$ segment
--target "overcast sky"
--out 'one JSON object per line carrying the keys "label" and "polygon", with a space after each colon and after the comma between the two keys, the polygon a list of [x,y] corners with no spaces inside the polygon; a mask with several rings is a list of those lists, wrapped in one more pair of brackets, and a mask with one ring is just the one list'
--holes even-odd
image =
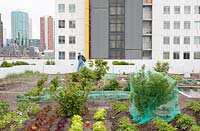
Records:
{"label": "overcast sky", "polygon": [[35,38],[39,38],[40,36],[40,17],[46,15],[50,15],[54,17],[54,0],[0,0],[0,12],[2,15],[2,19],[4,28],[6,28],[7,38],[11,38],[11,12],[16,10],[18,9],[21,11],[27,12],[32,19],[32,37]]}

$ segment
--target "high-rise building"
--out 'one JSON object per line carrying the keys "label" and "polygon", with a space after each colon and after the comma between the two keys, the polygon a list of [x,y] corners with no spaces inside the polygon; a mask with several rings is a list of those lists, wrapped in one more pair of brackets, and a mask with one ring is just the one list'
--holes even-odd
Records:
{"label": "high-rise building", "polygon": [[4,46],[3,45],[3,23],[1,19],[1,13],[0,16],[0,47]]}
{"label": "high-rise building", "polygon": [[77,53],[82,53],[88,58],[122,59],[142,59],[165,60],[193,60],[200,59],[200,1],[194,1],[182,0],[174,2],[174,0],[79,0],[75,1],[61,0],[56,0],[55,9],[55,58],[58,60],[69,60],[76,59]]}
{"label": "high-rise building", "polygon": [[25,46],[30,46],[28,45],[29,37],[29,17],[28,13],[20,11],[15,11],[11,12],[11,28],[12,38],[17,44]]}
{"label": "high-rise building", "polygon": [[40,51],[49,50],[54,50],[54,25],[53,18],[50,16],[43,16],[45,17],[40,17]]}
{"label": "high-rise building", "polygon": [[32,18],[29,18],[29,39],[32,39]]}
{"label": "high-rise building", "polygon": [[6,38],[7,40],[7,32],[5,27],[3,30],[3,47],[6,47],[7,45]]}

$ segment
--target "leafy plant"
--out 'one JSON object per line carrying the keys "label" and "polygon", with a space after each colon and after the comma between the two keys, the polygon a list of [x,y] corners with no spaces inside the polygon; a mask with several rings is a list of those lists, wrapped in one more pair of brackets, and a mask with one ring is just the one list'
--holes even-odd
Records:
{"label": "leafy plant", "polygon": [[175,74],[168,74],[170,77],[176,80],[183,80],[184,76],[183,78],[183,75]]}
{"label": "leafy plant", "polygon": [[167,62],[162,62],[162,63],[159,61],[158,61],[155,66],[154,69],[154,70],[158,72],[162,72],[167,73],[168,72],[170,67],[169,68],[169,63]]}
{"label": "leafy plant", "polygon": [[194,125],[197,125],[195,118],[190,116],[186,114],[182,114],[177,116],[178,120],[176,122],[176,127],[177,127],[181,129],[186,129]]}
{"label": "leafy plant", "polygon": [[191,131],[200,131],[200,126],[194,125],[193,125],[190,130]]}
{"label": "leafy plant", "polygon": [[70,128],[69,131],[83,131],[83,122],[82,117],[78,115],[74,115],[72,119],[72,123]]}
{"label": "leafy plant", "polygon": [[38,92],[41,92],[44,87],[45,82],[48,80],[48,76],[47,75],[43,75],[37,82]]}
{"label": "leafy plant", "polygon": [[94,115],[94,120],[98,121],[105,120],[107,113],[107,111],[106,110],[102,108],[98,108],[98,109]]}
{"label": "leafy plant", "polygon": [[188,108],[194,111],[199,114],[200,114],[200,102],[198,101],[192,101],[194,102],[190,102],[187,106]]}
{"label": "leafy plant", "polygon": [[155,119],[154,122],[155,125],[158,130],[159,131],[177,131],[178,129],[173,127],[172,125],[167,123],[166,121],[159,119]]}
{"label": "leafy plant", "polygon": [[121,118],[120,118],[118,122],[119,128],[118,127],[117,131],[138,131],[137,127],[136,126],[136,125],[131,123],[129,118],[127,117],[123,117]]}
{"label": "leafy plant", "polygon": [[114,61],[113,60],[112,65],[134,65],[134,63],[130,63],[123,61]]}
{"label": "leafy plant", "polygon": [[99,121],[93,124],[93,131],[106,131],[106,127],[104,123],[101,121]]}
{"label": "leafy plant", "polygon": [[60,81],[59,77],[56,77],[52,79],[50,83],[50,92],[54,94],[56,90],[59,86],[61,81]]}
{"label": "leafy plant", "polygon": [[17,109],[18,111],[22,112],[26,112],[31,115],[34,115],[39,112],[40,106],[39,104],[31,103],[30,101],[26,100],[24,101],[22,101],[22,102],[18,104]]}
{"label": "leafy plant", "polygon": [[53,59],[49,60],[49,58],[46,62],[46,65],[55,65],[55,61],[51,60]]}
{"label": "leafy plant", "polygon": [[7,63],[9,62],[6,61],[2,62],[2,63],[0,67],[12,67],[13,66],[12,63]]}
{"label": "leafy plant", "polygon": [[15,61],[17,62],[12,62],[13,67],[14,66],[25,65],[29,65],[29,63],[22,61]]}
{"label": "leafy plant", "polygon": [[118,80],[110,80],[108,84],[107,84],[102,88],[104,91],[108,91],[119,90],[123,90],[123,87],[116,81]]}
{"label": "leafy plant", "polygon": [[128,102],[114,102],[113,104],[112,102],[111,108],[116,111],[118,112],[125,111],[129,111],[129,107]]}
{"label": "leafy plant", "polygon": [[3,115],[9,112],[9,105],[8,101],[4,100],[1,100],[0,103],[0,119],[1,119]]}

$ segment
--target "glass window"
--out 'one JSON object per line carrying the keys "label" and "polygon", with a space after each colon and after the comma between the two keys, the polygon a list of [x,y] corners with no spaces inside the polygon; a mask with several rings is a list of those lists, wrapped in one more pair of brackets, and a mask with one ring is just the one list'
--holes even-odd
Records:
{"label": "glass window", "polygon": [[180,21],[174,21],[174,29],[180,29]]}
{"label": "glass window", "polygon": [[170,59],[170,53],[168,52],[163,52],[163,59]]}
{"label": "glass window", "polygon": [[173,59],[180,59],[180,53],[178,52],[174,52],[173,55]]}
{"label": "glass window", "polygon": [[170,44],[170,37],[168,36],[164,36],[163,39],[163,44]]}
{"label": "glass window", "polygon": [[58,4],[58,12],[60,13],[64,13],[65,11],[65,4]]}
{"label": "glass window", "polygon": [[170,29],[170,21],[164,21],[164,29]]}
{"label": "glass window", "polygon": [[184,14],[191,14],[191,7],[189,6],[184,6]]}
{"label": "glass window", "polygon": [[76,37],[74,36],[69,36],[69,44],[75,44],[76,42]]}
{"label": "glass window", "polygon": [[190,21],[184,21],[184,29],[190,29]]}
{"label": "glass window", "polygon": [[59,28],[65,28],[65,20],[59,20]]}
{"label": "glass window", "polygon": [[185,36],[184,39],[184,44],[190,44],[190,37],[189,36]]}
{"label": "glass window", "polygon": [[200,59],[200,52],[194,52],[194,59]]}
{"label": "glass window", "polygon": [[183,57],[183,59],[190,59],[190,52],[184,52]]}
{"label": "glass window", "polygon": [[200,6],[195,6],[195,14],[200,14]]}
{"label": "glass window", "polygon": [[76,59],[76,52],[69,52],[69,59],[72,60]]}
{"label": "glass window", "polygon": [[163,14],[170,14],[170,6],[164,6],[163,9]]}
{"label": "glass window", "polygon": [[65,59],[65,52],[64,51],[60,51],[59,54],[59,60],[61,60]]}
{"label": "glass window", "polygon": [[110,31],[113,32],[123,32],[124,30],[124,24],[110,24]]}
{"label": "glass window", "polygon": [[65,44],[65,36],[59,36],[59,44]]}
{"label": "glass window", "polygon": [[69,28],[76,28],[76,21],[74,20],[69,20]]}
{"label": "glass window", "polygon": [[200,21],[195,21],[195,30],[196,28],[199,32],[200,28]]}
{"label": "glass window", "polygon": [[174,6],[174,14],[180,14],[180,6]]}
{"label": "glass window", "polygon": [[124,13],[124,7],[110,7],[110,14],[113,15],[123,15]]}
{"label": "glass window", "polygon": [[75,4],[69,4],[69,13],[75,13],[76,7],[75,9]]}
{"label": "glass window", "polygon": [[180,37],[178,36],[174,36],[174,40],[173,38],[174,44],[180,44]]}
{"label": "glass window", "polygon": [[194,39],[194,44],[200,44],[200,36],[195,36]]}

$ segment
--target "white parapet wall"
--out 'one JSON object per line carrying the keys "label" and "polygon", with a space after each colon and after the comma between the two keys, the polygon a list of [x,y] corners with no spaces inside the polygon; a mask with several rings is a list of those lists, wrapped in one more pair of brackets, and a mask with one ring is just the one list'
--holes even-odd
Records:
{"label": "white parapet wall", "polygon": [[[8,68],[0,68],[0,78],[2,78],[6,77],[6,75],[13,73],[22,73],[26,71],[27,70],[33,71],[37,71],[41,73],[54,74],[61,73],[59,74],[70,73],[74,72],[77,70],[77,66],[78,62],[76,60],[68,61],[56,61],[56,65],[45,65],[45,64],[47,60],[35,59],[18,59],[18,61],[22,61],[27,62],[30,64],[36,64],[34,65],[30,65],[16,66]],[[113,60],[105,60],[107,61],[110,68],[108,72],[109,73],[121,74],[125,73],[127,74],[132,72],[137,71],[145,64],[146,69],[151,70],[152,70],[155,65],[155,63],[158,61],[150,60],[123,60],[124,61],[136,64],[134,65],[121,65],[123,66],[116,65],[112,65]],[[195,73],[199,73],[200,71],[200,61],[196,60],[198,61],[183,61],[179,60],[181,61],[168,61],[170,65],[170,69],[169,72],[175,74],[179,74],[190,73],[194,72]],[[6,60],[9,62],[17,61],[17,59],[13,60]],[[0,60],[0,65],[3,61],[4,60]],[[86,66],[88,66],[88,63],[86,63]],[[122,61],[121,60],[117,60],[120,61]]]}

